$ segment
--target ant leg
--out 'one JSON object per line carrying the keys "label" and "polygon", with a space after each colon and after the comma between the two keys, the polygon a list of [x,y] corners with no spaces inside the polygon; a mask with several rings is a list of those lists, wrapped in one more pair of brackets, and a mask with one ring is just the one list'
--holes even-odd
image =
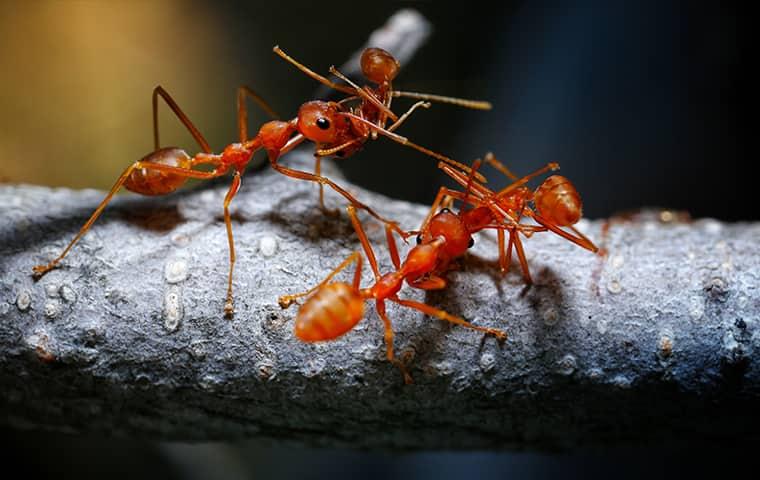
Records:
{"label": "ant leg", "polygon": [[426,218],[423,221],[420,227],[420,231],[423,231],[428,224],[432,218],[438,211],[444,197],[448,196],[457,199],[461,200],[464,198],[464,194],[460,192],[450,189],[446,187],[440,187],[437,195]]}
{"label": "ant leg", "polygon": [[440,204],[443,198],[446,194],[447,187],[440,187],[438,192],[430,209],[427,215],[420,226],[419,231],[422,232],[427,226],[432,218],[437,212]]}
{"label": "ant leg", "polygon": [[526,209],[526,215],[531,217],[542,226],[549,230],[574,243],[583,248],[595,253],[599,251],[598,247],[580,232],[571,226],[569,227],[579,236],[577,237],[572,235],[553,223],[545,219],[536,213],[529,209]]}
{"label": "ant leg", "polygon": [[347,191],[327,178],[302,171],[293,169],[283,166],[278,163],[278,156],[270,153],[269,158],[271,167],[282,174],[293,178],[310,181],[328,185],[335,191],[341,195],[357,208],[365,210],[373,217],[387,225],[404,238],[409,235],[398,226],[397,222],[386,219],[378,214],[368,206],[360,202]]}
{"label": "ant leg", "polygon": [[365,140],[365,137],[361,136],[353,139],[335,147],[327,149],[317,149],[315,152],[315,156],[319,157],[323,157],[330,156],[348,147]]}
{"label": "ant leg", "polygon": [[430,108],[431,104],[423,101],[420,101],[411,106],[396,122],[389,126],[387,130],[391,132],[395,131],[417,108]]}
{"label": "ant leg", "polygon": [[[407,146],[439,160],[454,166],[469,173],[471,169],[465,165],[441,154],[432,151],[426,148],[412,142],[407,138],[383,128],[379,127],[373,123],[352,113],[344,112],[340,114],[362,123],[382,135],[402,145]],[[486,183],[486,179],[481,173],[476,173],[475,175],[479,182]]]}
{"label": "ant leg", "polygon": [[398,251],[397,245],[391,229],[387,225],[385,226],[386,240],[388,247],[389,251],[392,262],[396,270],[400,270],[400,257]]}
{"label": "ant leg", "polygon": [[[461,171],[443,162],[440,162],[437,167],[445,172],[446,174],[466,189],[469,182],[469,173],[466,175]],[[479,183],[473,182],[470,185],[470,192],[482,200],[482,199],[493,196],[493,192],[489,189]],[[468,172],[470,168],[464,172]],[[475,176],[479,175],[477,172]]]}
{"label": "ant leg", "polygon": [[279,149],[278,154],[280,156],[284,155],[298,146],[306,140],[306,137],[299,133],[290,138],[286,144],[286,145]]}
{"label": "ant leg", "polygon": [[393,90],[391,93],[392,96],[397,98],[402,97],[415,99],[432,102],[448,104],[479,110],[492,110],[492,105],[490,102],[473,100],[430,94]]}
{"label": "ant leg", "polygon": [[568,227],[581,239],[587,244],[583,247],[595,253],[599,251],[599,248],[587,237],[581,232],[573,225],[572,225]]}
{"label": "ant leg", "polygon": [[394,339],[394,334],[391,322],[386,312],[385,303],[383,300],[376,300],[376,310],[384,324],[384,338],[386,346],[386,351],[387,359],[398,367],[401,371],[404,378],[404,382],[408,384],[414,383],[411,377],[403,363],[395,359],[393,343]]}
{"label": "ant leg", "polygon": [[464,194],[464,200],[460,208],[460,214],[464,213],[464,210],[466,206],[468,197],[469,197],[472,191],[474,182],[474,176],[477,172],[481,165],[481,159],[475,159],[472,164],[471,170],[470,170]]}
{"label": "ant leg", "polygon": [[360,87],[345,76],[332,65],[329,70],[332,74],[349,84],[355,91],[356,95],[369,102],[385,115],[395,122],[399,120],[398,116],[393,112],[370,91],[366,87],[364,88]]}
{"label": "ant leg", "polygon": [[487,152],[484,158],[484,161],[503,174],[513,181],[519,180],[519,177],[512,173],[502,162],[497,159],[492,152]]}
{"label": "ant leg", "polygon": [[510,255],[511,253],[511,246],[514,242],[515,249],[518,255],[519,260],[521,265],[525,282],[529,285],[533,284],[528,264],[522,244],[522,243],[516,230],[512,230],[510,233]]}
{"label": "ant leg", "polygon": [[425,314],[468,328],[483,332],[487,334],[495,336],[500,341],[506,340],[507,336],[506,333],[498,329],[491,328],[474,325],[459,317],[452,315],[445,311],[424,303],[420,302],[393,297],[388,299],[399,304],[419,311]]}
{"label": "ant leg", "polygon": [[[369,242],[365,232],[356,212],[355,208],[352,204],[347,207],[347,212],[357,235],[363,248],[368,261],[375,277],[376,282],[381,276],[379,270],[375,254]],[[391,228],[387,225],[386,223],[386,228]]]}
{"label": "ant leg", "polygon": [[437,276],[433,275],[429,275],[422,279],[416,280],[410,284],[415,288],[426,290],[440,290],[446,288],[447,282],[444,278]]}
{"label": "ant leg", "polygon": [[[441,206],[442,204],[442,209],[447,209],[451,210],[453,207],[453,205],[455,198],[449,195],[445,195],[442,201]],[[463,208],[465,204],[463,202],[462,206]]]}
{"label": "ant leg", "polygon": [[559,170],[559,164],[552,162],[539,169],[534,172],[523,177],[513,182],[513,183],[496,193],[496,198],[504,196],[514,190],[523,185],[533,178],[537,176],[541,175],[549,171]]}
{"label": "ant leg", "polygon": [[[321,158],[332,155],[343,150],[345,148],[365,140],[365,137],[357,137],[353,139],[335,147],[327,149],[317,149],[314,154],[315,158],[315,175],[320,178],[321,175]],[[319,199],[320,209],[326,214],[332,216],[336,216],[339,211],[327,209],[324,203],[324,187],[320,182],[319,187]]]}
{"label": "ant leg", "polygon": [[156,170],[182,176],[189,178],[208,179],[216,177],[224,173],[215,171],[205,172],[174,167],[153,163],[138,161],[127,167],[95,210],[71,242],[67,245],[60,255],[46,265],[38,265],[33,267],[34,275],[37,279],[56,266],[67,254],[70,250],[78,241],[91,227],[114,196],[134,171],[140,169]]}
{"label": "ant leg", "polygon": [[[324,185],[319,184],[319,201],[320,209],[324,212],[328,211],[327,210],[324,204]],[[321,156],[315,155],[315,170],[314,172],[315,176],[321,176]]]}
{"label": "ant leg", "polygon": [[351,95],[357,95],[356,89],[334,83],[323,76],[318,74],[286,54],[279,46],[275,46],[273,50],[276,54],[300,70],[308,76],[329,88]]}
{"label": "ant leg", "polygon": [[309,295],[323,287],[336,275],[348,266],[353,262],[357,263],[354,275],[353,284],[354,289],[358,290],[361,277],[362,261],[360,252],[356,251],[351,254],[336,268],[319,283],[307,291],[299,293],[280,296],[278,302],[281,308],[286,309],[297,299]]}
{"label": "ant leg", "polygon": [[224,217],[227,234],[229,251],[229,270],[227,295],[224,310],[226,316],[231,317],[234,312],[232,290],[232,283],[234,266],[236,259],[230,212],[229,211],[229,206],[232,200],[239,190],[241,182],[241,176],[240,171],[236,171],[234,175],[232,183],[225,197],[223,205],[224,207]]}
{"label": "ant leg", "polygon": [[[319,185],[319,206],[323,213],[329,216],[338,216],[340,212],[336,209],[329,209],[325,206],[324,199],[324,185],[320,183]],[[322,156],[315,154],[315,171],[314,173],[316,177],[321,177],[321,162]]]}
{"label": "ant leg", "polygon": [[154,136],[154,149],[157,150],[160,148],[158,120],[158,96],[160,95],[186,128],[187,128],[204,153],[211,154],[211,149],[208,143],[199,131],[169,94],[159,85],[154,88],[152,96]]}
{"label": "ant leg", "polygon": [[508,272],[511,262],[512,242],[512,231],[510,231],[509,245],[507,249],[505,249],[505,239],[504,230],[500,228],[497,231],[497,235],[499,258],[499,264],[502,276]]}
{"label": "ant leg", "polygon": [[280,118],[267,102],[258,94],[249,87],[244,85],[238,87],[237,99],[238,129],[240,142],[243,143],[248,140],[248,119],[246,101],[246,97],[250,98],[272,118],[272,119],[277,120]]}

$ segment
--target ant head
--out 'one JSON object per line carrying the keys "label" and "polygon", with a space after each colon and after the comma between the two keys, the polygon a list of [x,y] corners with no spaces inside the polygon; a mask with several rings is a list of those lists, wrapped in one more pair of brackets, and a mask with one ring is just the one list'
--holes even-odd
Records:
{"label": "ant head", "polygon": [[461,216],[451,212],[448,208],[444,208],[431,218],[430,222],[426,226],[417,239],[419,243],[427,243],[431,242],[438,237],[444,237],[446,241],[444,247],[444,251],[448,256],[453,257],[461,255],[474,243],[467,227]]}
{"label": "ant head", "polygon": [[558,175],[554,175],[547,178],[538,188],[535,193],[534,202],[539,215],[559,226],[569,226],[578,222],[582,215],[582,202],[579,194],[571,182],[565,177]]}
{"label": "ant head", "polygon": [[360,62],[362,71],[365,77],[371,81],[379,84],[392,81],[396,76],[400,68],[399,62],[388,52],[379,48],[366,48],[362,54]]}
{"label": "ant head", "polygon": [[333,144],[340,140],[347,130],[352,126],[349,117],[341,115],[340,106],[334,102],[314,101],[310,101],[301,106],[298,113],[297,124],[298,131],[302,134],[309,140],[319,144]]}

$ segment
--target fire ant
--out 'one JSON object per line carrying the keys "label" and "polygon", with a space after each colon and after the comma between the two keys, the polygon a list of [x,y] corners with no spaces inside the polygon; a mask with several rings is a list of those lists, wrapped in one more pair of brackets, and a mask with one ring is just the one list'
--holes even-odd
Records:
{"label": "fire ant", "polygon": [[[229,206],[240,187],[242,174],[254,153],[260,149],[266,150],[272,168],[285,175],[329,186],[349,201],[351,205],[364,210],[394,231],[405,234],[395,222],[385,219],[368,206],[360,202],[344,189],[319,173],[313,174],[285,167],[278,163],[278,158],[306,140],[314,142],[321,148],[336,154],[346,148],[344,156],[355,152],[358,148],[348,148],[360,144],[369,136],[370,128],[400,143],[422,151],[440,160],[461,167],[459,163],[410,142],[406,138],[392,133],[422,102],[418,102],[386,130],[372,123],[353,111],[345,111],[341,102],[312,101],[302,105],[296,117],[288,121],[272,120],[262,125],[254,138],[248,138],[246,100],[252,99],[272,117],[277,118],[272,109],[258,94],[248,87],[243,86],[238,89],[237,102],[237,116],[239,143],[230,144],[219,154],[214,154],[204,137],[170,95],[160,86],[156,86],[152,95],[154,142],[154,151],[126,168],[87,221],[58,257],[46,264],[33,267],[34,277],[39,278],[56,266],[84,234],[90,229],[112,198],[122,186],[133,192],[145,195],[164,195],[175,191],[190,178],[206,180],[222,176],[232,170],[233,178],[224,200],[223,205],[229,252],[229,270],[226,300],[224,310],[227,317],[234,313],[232,289],[233,270],[236,259]],[[160,147],[158,123],[158,100],[160,96],[191,134],[203,152],[191,157],[183,150],[175,147]],[[396,116],[386,107],[382,110],[391,118]],[[210,166],[212,170],[200,170],[195,168],[202,165]],[[336,85],[342,92],[348,89]]]}
{"label": "fire ant", "polygon": [[[315,154],[315,174],[319,176],[321,158],[330,156],[347,157],[360,150],[369,138],[376,140],[379,134],[469,172],[469,167],[454,160],[413,143],[403,136],[393,133],[416,108],[430,108],[430,102],[445,103],[478,110],[490,110],[493,106],[488,102],[429,94],[394,90],[391,84],[400,71],[400,63],[388,52],[379,48],[366,48],[359,59],[363,75],[376,86],[358,86],[332,65],[328,71],[349,85],[338,84],[315,72],[288,55],[276,45],[272,51],[313,79],[326,86],[350,96],[338,102],[326,102],[316,101],[305,104],[301,108],[314,109],[315,114],[323,116],[313,121],[316,126],[325,130],[330,129],[330,125],[336,125],[336,132],[319,132],[313,129],[306,137],[318,144]],[[399,118],[391,109],[392,98],[404,97],[420,100]],[[358,105],[347,110],[342,106],[356,100],[361,101]],[[320,184],[320,205],[324,211],[323,188]],[[343,116],[343,125],[335,119],[337,115]],[[395,123],[385,129],[389,120]],[[478,175],[480,181],[485,183],[485,178]]]}
{"label": "fire ant", "polygon": [[[511,184],[496,193],[475,181],[472,177],[441,162],[438,167],[466,189],[465,194],[442,186],[429,213],[423,224],[422,233],[432,221],[434,212],[442,202],[450,203],[455,199],[461,200],[463,204],[471,204],[474,208],[467,212],[460,211],[460,217],[466,218],[467,229],[496,228],[499,247],[499,264],[503,275],[508,271],[513,247],[517,252],[525,282],[532,285],[532,280],[519,233],[529,236],[537,232],[550,231],[596,254],[598,249],[593,242],[573,226],[582,217],[582,202],[579,194],[568,178],[558,175],[551,175],[534,191],[525,186],[529,180],[546,172],[559,169],[558,163],[550,163],[534,172],[519,179],[489,152],[483,160],[513,180]],[[537,225],[528,225],[519,223],[523,215],[533,219]],[[509,241],[505,248],[505,230],[509,231]],[[479,167],[481,161],[475,160],[473,171]],[[573,234],[566,231],[561,227],[569,228]]]}
{"label": "fire ant", "polygon": [[[375,282],[370,288],[360,289],[362,261],[361,252],[354,252],[317,285],[305,292],[280,296],[279,305],[287,309],[298,298],[309,297],[299,310],[295,323],[295,335],[302,341],[311,342],[331,340],[349,332],[364,316],[364,300],[375,299],[377,312],[384,324],[387,358],[401,369],[406,383],[413,381],[403,365],[395,360],[393,348],[394,333],[385,306],[385,299],[438,318],[492,335],[501,341],[506,339],[506,333],[498,329],[475,326],[463,319],[424,303],[397,298],[404,280],[412,287],[427,290],[444,289],[447,283],[444,275],[453,259],[461,256],[474,245],[473,234],[484,229],[496,229],[499,234],[500,248],[500,264],[505,273],[510,261],[512,246],[518,251],[526,282],[532,282],[518,232],[529,236],[536,232],[550,230],[591,251],[597,250],[594,244],[573,227],[581,217],[580,198],[570,181],[558,175],[550,176],[534,192],[523,186],[532,178],[560,167],[554,162],[519,179],[489,153],[485,161],[515,180],[511,185],[495,193],[474,180],[482,161],[476,160],[467,175],[444,163],[438,166],[464,187],[464,193],[442,186],[418,233],[417,245],[410,250],[405,261],[401,263],[392,229],[386,224],[386,240],[395,270],[381,276],[374,252],[353,206],[347,206],[348,213],[374,274]],[[352,263],[356,264],[352,283],[330,282],[332,278]],[[444,203],[451,205],[455,199],[462,201],[457,215],[447,207],[437,210]],[[539,225],[525,225],[518,222],[523,215],[533,218]],[[504,248],[504,230],[509,231],[510,239],[508,250]],[[569,227],[577,236],[570,235],[559,227]],[[529,203],[533,203],[536,211],[530,208]]]}
{"label": "fire ant", "polygon": [[[451,259],[460,256],[473,245],[472,233],[487,226],[482,221],[482,215],[471,216],[469,211],[454,215],[447,208],[428,220],[418,238],[418,244],[410,250],[402,264],[392,231],[386,224],[386,237],[391,259],[396,270],[380,275],[375,255],[353,206],[348,205],[348,213],[374,274],[375,282],[370,288],[359,289],[362,263],[361,254],[355,251],[316,286],[306,292],[281,296],[278,301],[282,308],[287,308],[298,298],[311,295],[301,307],[296,317],[295,334],[299,339],[309,342],[331,340],[349,332],[364,316],[364,300],[374,299],[377,312],[384,324],[387,358],[401,369],[406,383],[411,383],[411,378],[403,365],[395,360],[393,350],[393,331],[390,320],[386,313],[385,299],[443,320],[492,335],[501,341],[507,338],[506,333],[498,329],[476,326],[463,319],[424,303],[398,298],[397,294],[405,281],[412,287],[429,290],[445,288],[446,282],[441,276]],[[341,282],[329,283],[334,276],[353,262],[357,262],[352,285]],[[467,198],[478,164],[469,173],[470,182],[463,198]],[[500,229],[509,227],[486,221],[488,227]]]}

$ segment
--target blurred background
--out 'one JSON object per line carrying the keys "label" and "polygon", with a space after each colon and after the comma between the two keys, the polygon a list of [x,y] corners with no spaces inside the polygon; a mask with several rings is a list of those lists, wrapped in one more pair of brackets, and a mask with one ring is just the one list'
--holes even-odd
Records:
{"label": "blurred background", "polygon": [[[597,218],[644,206],[661,206],[728,220],[757,218],[753,202],[748,201],[749,183],[740,172],[737,120],[739,54],[737,8],[722,2],[706,7],[693,2],[573,0],[549,7],[548,2],[510,1],[457,8],[433,2],[260,2],[122,1],[97,2],[1,0],[0,15],[0,180],[60,186],[108,188],[124,167],[152,150],[150,95],[155,84],[165,86],[217,151],[236,139],[235,88],[246,83],[261,93],[283,117],[293,117],[301,103],[312,98],[317,84],[271,53],[275,43],[320,73],[344,62],[396,9],[415,8],[435,27],[431,38],[402,69],[396,88],[491,100],[495,106],[492,112],[475,112],[442,105],[416,114],[399,132],[417,142],[466,163],[490,150],[520,174],[555,160],[583,194],[586,217]],[[361,154],[339,163],[352,181],[389,195],[429,204],[443,180],[433,159],[385,140],[370,143]],[[160,114],[163,143],[197,151],[197,145],[165,108]],[[255,111],[250,120],[252,131],[267,118]]]}
{"label": "blurred background", "polygon": [[[293,116],[301,103],[312,98],[317,85],[270,52],[275,44],[319,72],[345,61],[396,9],[415,8],[435,27],[430,39],[402,69],[396,88],[493,101],[492,112],[472,112],[442,105],[416,113],[399,132],[416,142],[466,162],[491,150],[517,173],[527,173],[550,161],[559,162],[583,195],[586,215],[593,219],[644,206],[661,206],[726,220],[757,220],[756,203],[749,201],[749,175],[739,172],[738,110],[739,88],[738,8],[723,2],[704,7],[695,2],[572,0],[551,6],[546,2],[519,1],[445,6],[439,2],[265,2],[119,1],[97,2],[0,0],[0,182],[107,189],[126,166],[152,149],[150,93],[156,84],[165,86],[217,151],[236,139],[235,88],[242,83],[254,87],[285,117]],[[268,478],[272,476],[311,478],[460,477],[582,477],[664,478],[674,472],[705,472],[704,461],[723,462],[725,451],[702,456],[681,452],[622,451],[567,456],[529,453],[430,453],[402,455],[330,451],[243,444],[189,445],[4,432],[4,452],[10,465],[24,468],[29,477],[75,474],[83,478]],[[432,159],[381,139],[356,156],[339,163],[351,181],[392,196],[429,204],[443,181]],[[197,151],[189,135],[164,108],[161,117],[162,142]],[[251,130],[265,120],[263,114],[251,114]]]}

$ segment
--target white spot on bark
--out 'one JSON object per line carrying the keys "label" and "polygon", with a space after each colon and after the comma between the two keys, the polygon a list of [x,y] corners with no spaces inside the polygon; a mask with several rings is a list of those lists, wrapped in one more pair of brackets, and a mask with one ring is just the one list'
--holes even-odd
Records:
{"label": "white spot on bark", "polygon": [[698,320],[702,318],[704,313],[704,309],[703,300],[699,297],[692,297],[691,301],[690,299],[689,312],[690,316],[695,320]]}
{"label": "white spot on bark", "polygon": [[174,332],[178,327],[183,315],[183,309],[181,291],[178,287],[171,287],[166,293],[164,298],[165,304],[165,311],[164,326],[168,332]]}
{"label": "white spot on bark", "polygon": [[276,238],[269,236],[265,236],[260,239],[259,244],[259,249],[261,253],[264,257],[272,257],[276,253],[278,248],[278,244]]}
{"label": "white spot on bark", "polygon": [[44,310],[45,316],[49,319],[53,319],[59,316],[60,312],[60,306],[59,302],[55,301],[50,301],[45,304]]}
{"label": "white spot on bark", "polygon": [[20,311],[27,311],[30,307],[32,299],[31,294],[28,290],[22,290],[17,294],[16,303],[17,306]]}
{"label": "white spot on bark", "polygon": [[491,371],[495,365],[496,361],[495,356],[489,352],[484,352],[480,357],[479,361],[480,369],[485,373]]}
{"label": "white spot on bark", "polygon": [[550,326],[555,325],[559,319],[559,315],[555,308],[546,308],[543,312],[542,317],[545,325]]}
{"label": "white spot on bark", "polygon": [[52,283],[50,284],[45,285],[45,292],[48,298],[53,298],[57,297],[59,293],[59,289],[58,285]]}
{"label": "white spot on bark", "polygon": [[77,298],[76,292],[73,288],[68,285],[62,285],[59,290],[59,293],[63,300],[68,303],[72,303],[76,302]]}
{"label": "white spot on bark", "polygon": [[166,281],[171,284],[175,284],[186,280],[188,276],[188,267],[186,261],[183,259],[175,259],[169,261],[165,266],[164,272]]}
{"label": "white spot on bark", "polygon": [[306,363],[303,373],[306,377],[311,378],[316,376],[320,374],[324,369],[326,365],[324,360],[320,358],[313,358]]}
{"label": "white spot on bark", "polygon": [[572,354],[568,354],[558,361],[558,368],[557,370],[561,375],[568,376],[573,374],[577,368],[577,360]]}

